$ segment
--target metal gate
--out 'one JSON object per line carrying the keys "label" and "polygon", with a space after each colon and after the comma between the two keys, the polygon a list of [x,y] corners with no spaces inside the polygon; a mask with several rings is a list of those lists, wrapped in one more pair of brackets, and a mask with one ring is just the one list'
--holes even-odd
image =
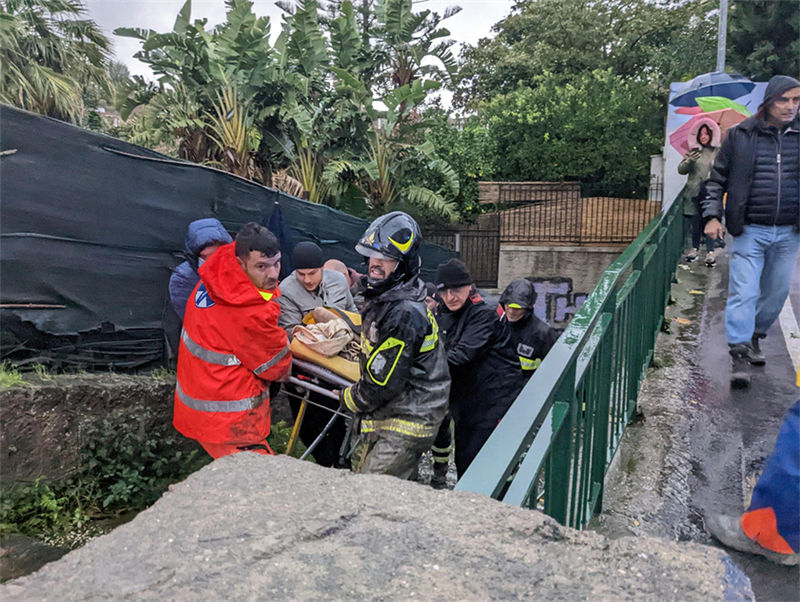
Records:
{"label": "metal gate", "polygon": [[498,279],[498,269],[500,246],[500,217],[498,213],[481,215],[475,225],[461,226],[456,229],[444,229],[425,232],[425,241],[434,243],[459,253],[461,260],[468,266],[474,284],[479,287],[490,288],[496,288]]}

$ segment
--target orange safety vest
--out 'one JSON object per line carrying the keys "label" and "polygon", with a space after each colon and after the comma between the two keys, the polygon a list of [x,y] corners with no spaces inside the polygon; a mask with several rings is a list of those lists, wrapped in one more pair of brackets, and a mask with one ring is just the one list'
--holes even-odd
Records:
{"label": "orange safety vest", "polygon": [[280,310],[277,300],[280,291],[258,291],[235,259],[234,242],[220,248],[199,269],[201,279],[188,300],[179,349],[173,424],[177,430],[186,436],[203,442],[244,444],[262,442],[270,432],[269,383],[284,376],[292,363],[285,331],[277,326]]}

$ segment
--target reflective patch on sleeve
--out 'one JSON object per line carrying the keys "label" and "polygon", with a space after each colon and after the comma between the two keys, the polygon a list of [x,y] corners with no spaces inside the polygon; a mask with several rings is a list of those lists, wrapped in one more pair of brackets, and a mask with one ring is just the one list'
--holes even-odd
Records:
{"label": "reflective patch on sleeve", "polygon": [[346,408],[350,411],[354,413],[358,413],[358,408],[353,398],[352,393],[352,387],[347,387],[343,393],[343,400]]}
{"label": "reflective patch on sleeve", "polygon": [[431,327],[431,333],[426,336],[420,348],[419,352],[427,352],[435,349],[438,338],[439,327],[437,322],[431,311],[427,309],[427,314]]}
{"label": "reflective patch on sleeve", "polygon": [[380,386],[385,386],[392,374],[399,360],[401,354],[405,346],[405,342],[390,336],[372,353],[366,365],[366,370],[371,380],[376,384]]}
{"label": "reflective patch on sleeve", "polygon": [[522,356],[518,356],[519,361],[521,367],[523,371],[534,371],[538,368],[542,361],[541,357],[533,359]]}
{"label": "reflective patch on sleeve", "polygon": [[369,357],[371,355],[373,346],[370,343],[367,337],[363,331],[362,331],[360,339],[360,348],[365,357]]}

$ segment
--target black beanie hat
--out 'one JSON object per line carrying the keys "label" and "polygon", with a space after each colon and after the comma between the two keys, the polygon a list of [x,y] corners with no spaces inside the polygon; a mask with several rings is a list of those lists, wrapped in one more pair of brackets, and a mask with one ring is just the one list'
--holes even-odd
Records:
{"label": "black beanie hat", "polygon": [[765,90],[763,99],[760,107],[764,106],[788,90],[800,87],[800,81],[790,76],[782,75],[776,75],[770,79]]}
{"label": "black beanie hat", "polygon": [[435,281],[437,289],[451,288],[455,288],[472,284],[472,280],[468,270],[463,262],[455,258],[438,266]]}
{"label": "black beanie hat", "polygon": [[321,268],[324,262],[321,248],[313,242],[308,241],[304,241],[297,244],[294,248],[292,255],[293,264],[295,269],[312,269]]}

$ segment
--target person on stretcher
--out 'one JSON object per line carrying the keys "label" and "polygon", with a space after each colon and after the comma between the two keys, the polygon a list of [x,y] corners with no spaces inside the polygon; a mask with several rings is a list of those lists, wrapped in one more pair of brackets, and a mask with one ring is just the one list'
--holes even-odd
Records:
{"label": "person on stretcher", "polygon": [[[313,242],[307,241],[296,244],[291,258],[296,269],[279,284],[281,295],[278,299],[281,309],[278,323],[290,336],[294,327],[302,324],[305,316],[316,308],[324,306],[356,312],[356,308],[345,277],[338,271],[323,269],[323,254],[321,248]],[[331,414],[314,403],[336,410],[337,403],[313,392],[308,395],[312,403],[307,406],[299,434],[301,440],[306,446],[310,445],[322,431],[331,418]],[[312,452],[318,464],[329,467],[341,467],[339,459],[341,445],[345,437],[346,427],[342,420],[337,420]],[[302,392],[293,390],[288,384],[289,403],[295,420],[300,409]]]}

